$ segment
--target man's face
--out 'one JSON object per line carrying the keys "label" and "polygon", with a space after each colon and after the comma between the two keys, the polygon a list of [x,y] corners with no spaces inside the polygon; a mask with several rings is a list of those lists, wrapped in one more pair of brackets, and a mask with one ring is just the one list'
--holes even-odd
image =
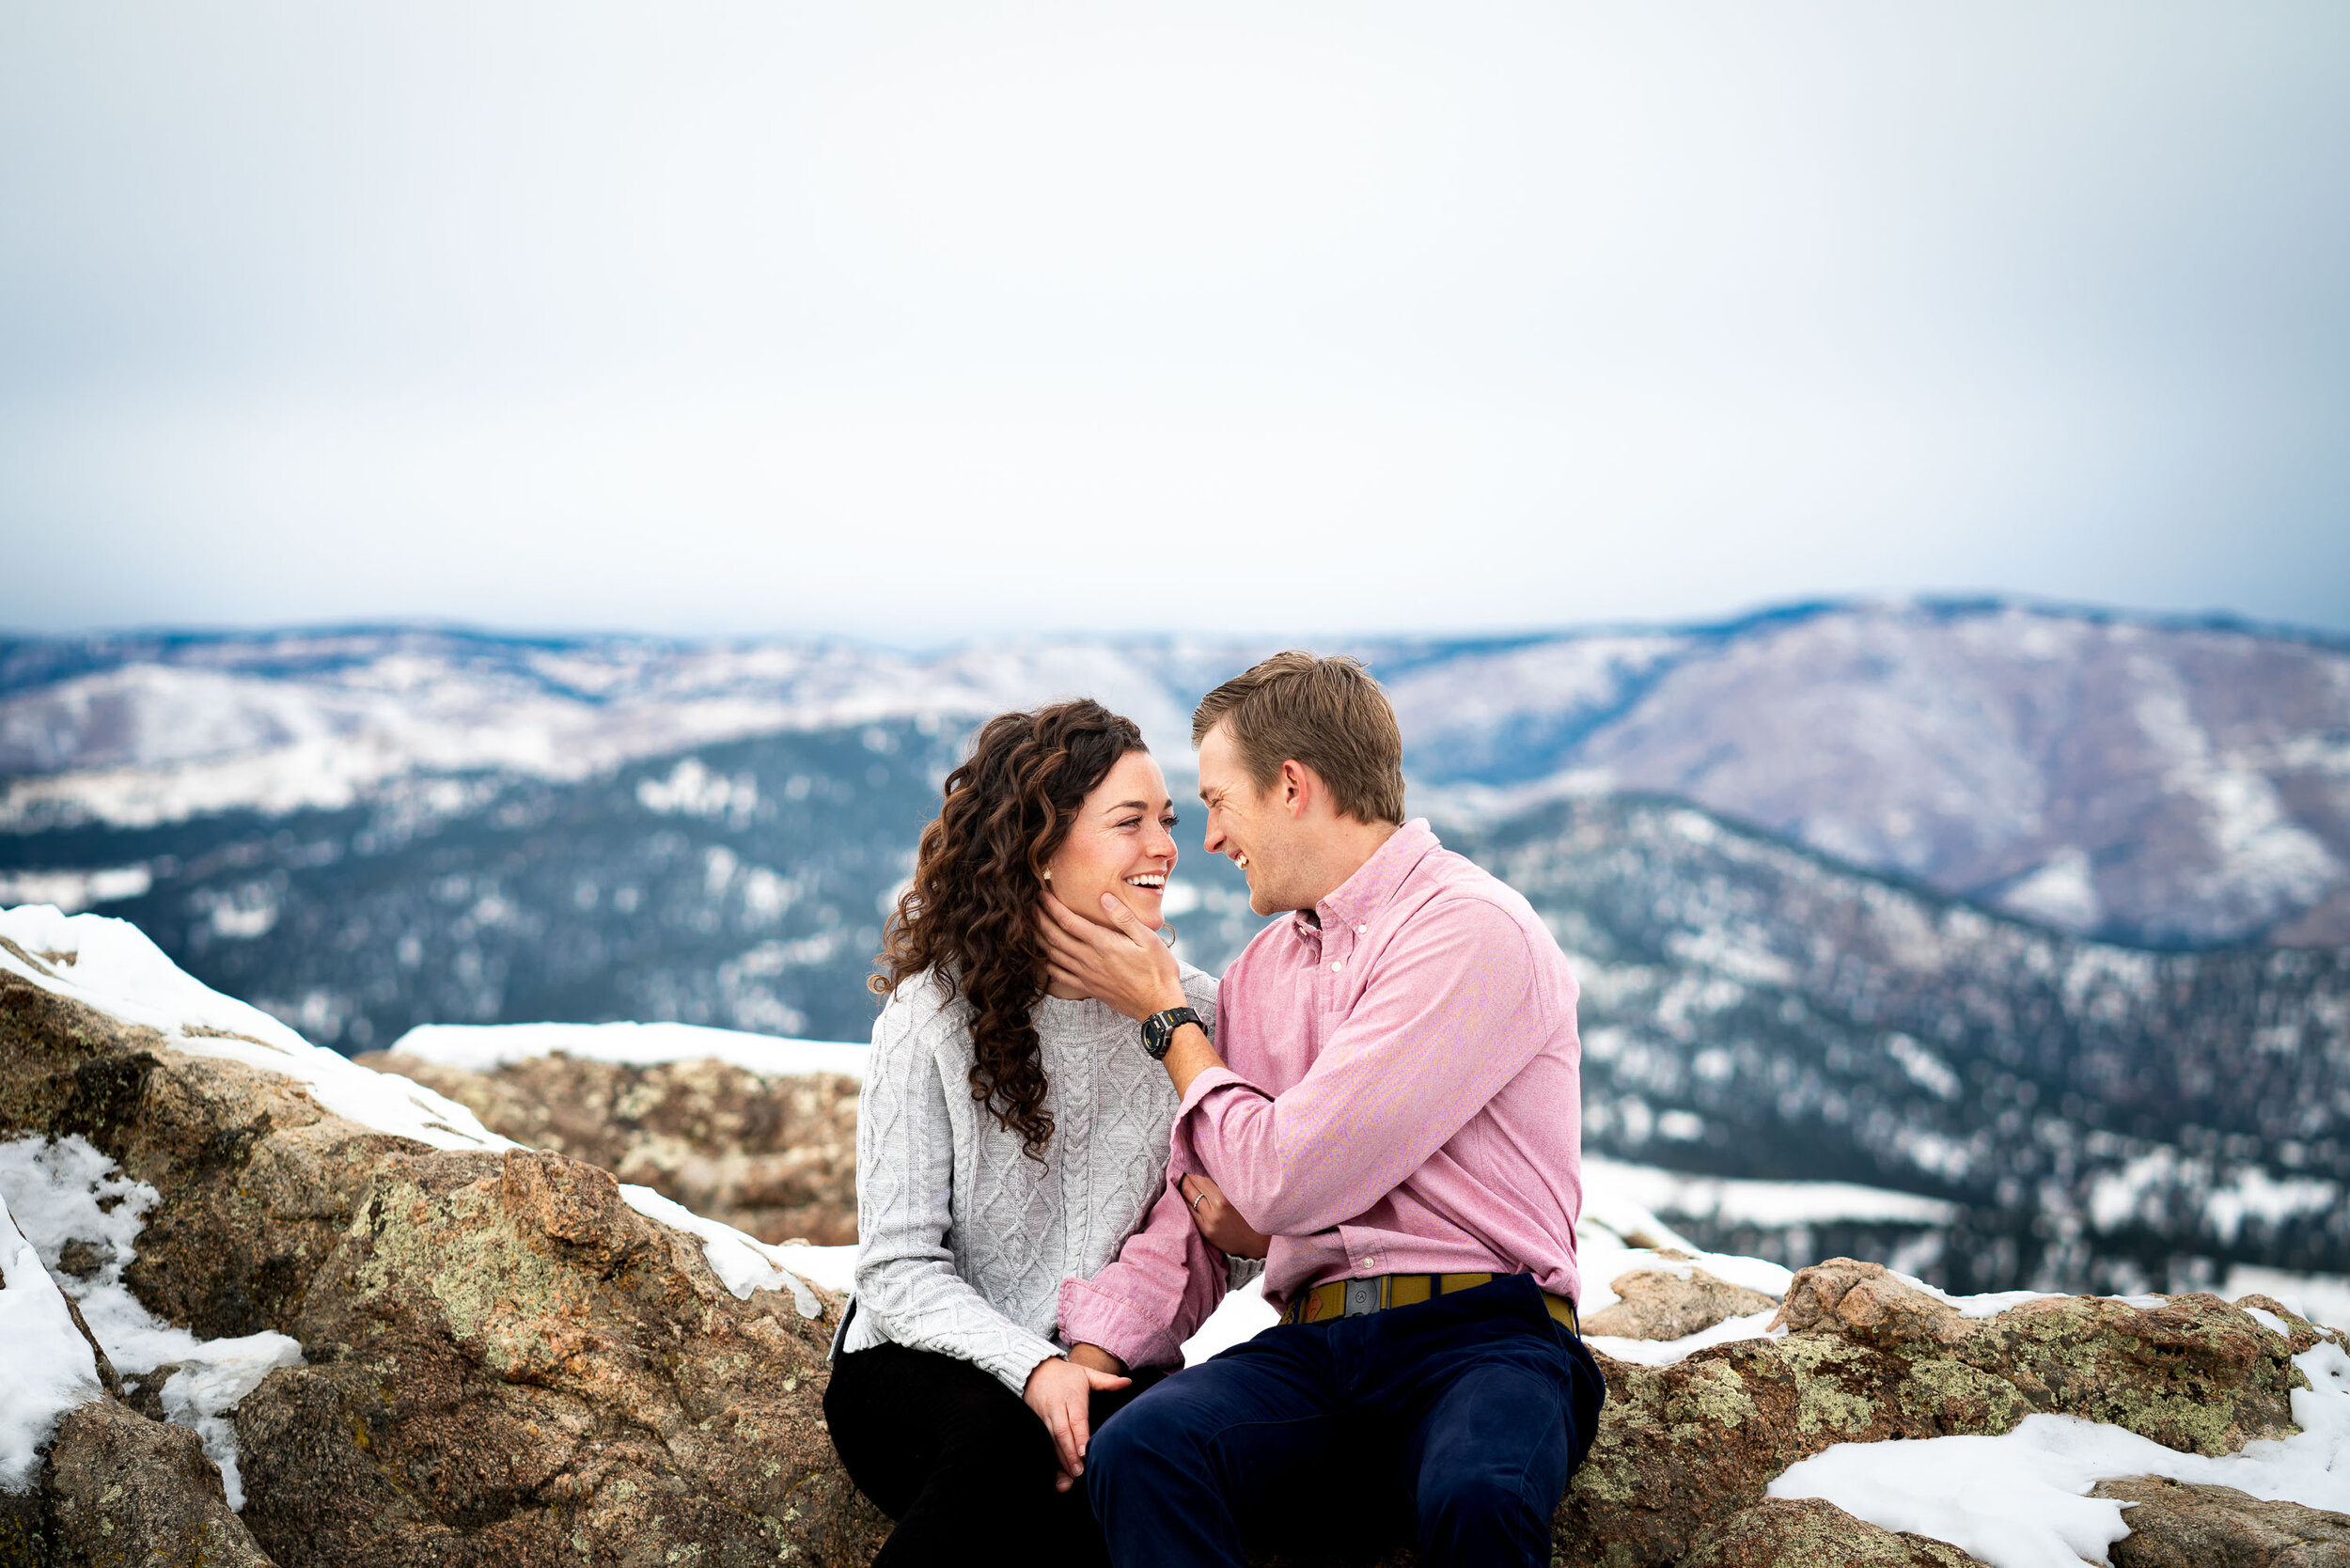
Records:
{"label": "man's face", "polygon": [[1306,906],[1287,901],[1284,873],[1292,857],[1284,853],[1293,825],[1281,799],[1282,784],[1277,776],[1272,788],[1260,792],[1251,778],[1225,725],[1218,723],[1202,739],[1199,751],[1200,795],[1207,809],[1204,846],[1208,853],[1224,855],[1243,870],[1250,890],[1252,911],[1261,917]]}

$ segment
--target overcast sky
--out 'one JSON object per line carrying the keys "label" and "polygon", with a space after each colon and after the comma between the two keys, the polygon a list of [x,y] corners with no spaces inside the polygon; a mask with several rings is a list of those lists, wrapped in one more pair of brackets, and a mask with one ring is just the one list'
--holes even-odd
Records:
{"label": "overcast sky", "polygon": [[1978,589],[2350,628],[2350,5],[2281,3],[1277,5],[544,4],[0,0],[0,628],[275,623],[391,618],[720,635],[838,631],[907,642],[1026,629],[1470,630],[1704,617],[1793,597]]}

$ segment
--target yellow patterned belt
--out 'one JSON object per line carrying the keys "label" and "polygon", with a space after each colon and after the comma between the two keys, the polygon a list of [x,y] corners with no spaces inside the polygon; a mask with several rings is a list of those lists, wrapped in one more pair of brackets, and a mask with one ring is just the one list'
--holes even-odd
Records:
{"label": "yellow patterned belt", "polygon": [[[1280,1317],[1281,1324],[1315,1324],[1365,1315],[1386,1308],[1420,1304],[1441,1294],[1454,1294],[1487,1284],[1498,1277],[1487,1272],[1474,1273],[1390,1275],[1328,1281],[1307,1290],[1290,1300]],[[1543,1302],[1550,1316],[1579,1337],[1579,1324],[1573,1301],[1544,1292]]]}

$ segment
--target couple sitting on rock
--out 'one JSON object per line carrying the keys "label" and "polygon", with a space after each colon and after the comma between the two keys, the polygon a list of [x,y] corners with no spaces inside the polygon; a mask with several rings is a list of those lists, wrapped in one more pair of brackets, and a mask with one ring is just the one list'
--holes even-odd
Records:
{"label": "couple sitting on rock", "polygon": [[[1265,926],[1220,981],[1177,961],[1160,940],[1165,883],[1179,858],[1167,789],[1135,724],[1087,699],[993,719],[952,775],[890,929],[857,1139],[860,1255],[823,1407],[849,1474],[899,1524],[875,1563],[1245,1563],[1243,1542],[1321,1550],[1409,1533],[1427,1565],[1548,1563],[1552,1512],[1592,1439],[1605,1388],[1574,1318],[1580,1181],[1576,988],[1556,942],[1524,899],[1403,818],[1400,732],[1385,694],[1357,664],[1292,652],[1267,660],[1209,694],[1193,717],[1207,849],[1241,866]],[[1280,1324],[1186,1372],[1180,1348],[1230,1289],[1260,1271]]]}

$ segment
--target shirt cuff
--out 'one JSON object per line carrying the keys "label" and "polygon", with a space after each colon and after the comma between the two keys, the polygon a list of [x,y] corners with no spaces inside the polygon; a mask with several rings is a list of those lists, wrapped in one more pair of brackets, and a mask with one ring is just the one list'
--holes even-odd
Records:
{"label": "shirt cuff", "polygon": [[1153,1314],[1086,1278],[1072,1277],[1061,1282],[1058,1309],[1060,1333],[1068,1344],[1092,1343],[1120,1359],[1129,1369],[1180,1364],[1180,1344],[1172,1339],[1169,1325]]}
{"label": "shirt cuff", "polygon": [[1021,1341],[981,1359],[979,1364],[1009,1388],[1015,1396],[1024,1396],[1027,1379],[1043,1361],[1063,1355],[1060,1348],[1041,1338],[1029,1339],[1024,1336]]}
{"label": "shirt cuff", "polygon": [[1207,1095],[1218,1089],[1230,1086],[1242,1088],[1261,1095],[1263,1090],[1259,1090],[1227,1065],[1217,1065],[1204,1070],[1194,1078],[1180,1101],[1176,1113],[1178,1124],[1196,1108]]}

